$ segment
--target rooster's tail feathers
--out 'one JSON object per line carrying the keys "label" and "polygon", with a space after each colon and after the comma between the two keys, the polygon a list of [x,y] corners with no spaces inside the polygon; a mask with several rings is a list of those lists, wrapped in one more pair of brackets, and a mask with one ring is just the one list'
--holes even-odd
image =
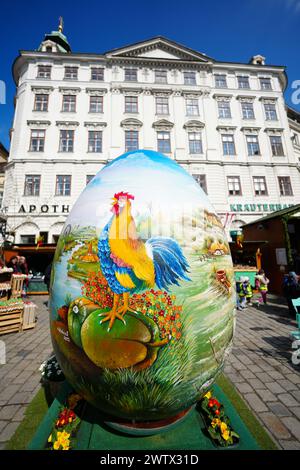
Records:
{"label": "rooster's tail feathers", "polygon": [[178,285],[181,278],[187,281],[191,280],[187,275],[189,265],[180,247],[176,241],[170,238],[164,237],[153,237],[146,242],[146,246],[150,247],[152,252],[155,271],[155,282],[159,289],[163,289],[168,290],[168,287],[173,284]]}

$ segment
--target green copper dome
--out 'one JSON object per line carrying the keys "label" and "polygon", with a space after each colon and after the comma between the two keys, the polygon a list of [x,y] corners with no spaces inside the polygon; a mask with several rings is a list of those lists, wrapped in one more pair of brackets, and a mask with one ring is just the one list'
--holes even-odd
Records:
{"label": "green copper dome", "polygon": [[66,36],[62,33],[63,29],[63,21],[61,17],[58,28],[58,31],[53,31],[50,33],[46,34],[43,41],[40,45],[38,49],[40,52],[42,49],[43,43],[48,40],[52,41],[56,44],[59,51],[60,52],[66,53],[67,52],[71,52],[71,48],[68,41]]}

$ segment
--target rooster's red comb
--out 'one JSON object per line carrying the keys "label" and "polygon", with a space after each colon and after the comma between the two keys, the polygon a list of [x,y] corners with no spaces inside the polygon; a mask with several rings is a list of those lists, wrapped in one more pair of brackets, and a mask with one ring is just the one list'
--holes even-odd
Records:
{"label": "rooster's red comb", "polygon": [[114,194],[114,198],[118,200],[122,197],[127,199],[128,200],[134,200],[134,196],[128,193],[129,192],[124,192],[122,191]]}

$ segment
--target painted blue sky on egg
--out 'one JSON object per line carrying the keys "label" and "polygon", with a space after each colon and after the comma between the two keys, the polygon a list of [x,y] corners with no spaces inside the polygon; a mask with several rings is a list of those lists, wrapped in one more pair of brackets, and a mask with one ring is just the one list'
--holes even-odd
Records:
{"label": "painted blue sky on egg", "polygon": [[75,204],[66,223],[85,225],[93,225],[101,228],[110,218],[111,201],[115,193],[122,191],[128,192],[134,196],[132,204],[132,215],[149,211],[149,205],[153,208],[159,208],[162,212],[175,213],[183,209],[186,213],[190,212],[192,207],[204,207],[213,212],[215,212],[207,197],[199,186],[189,174],[173,160],[157,152],[145,150],[140,150],[132,152],[127,152],[111,162],[101,169],[81,194]]}

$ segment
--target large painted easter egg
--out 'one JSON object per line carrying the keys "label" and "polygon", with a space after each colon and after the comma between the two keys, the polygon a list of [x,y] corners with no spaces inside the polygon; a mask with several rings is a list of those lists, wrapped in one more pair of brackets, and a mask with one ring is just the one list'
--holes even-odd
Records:
{"label": "large painted easter egg", "polygon": [[196,403],[211,385],[222,368],[233,338],[235,307],[235,289],[232,264],[228,245],[222,224],[204,192],[189,174],[173,160],[157,152],[138,150],[123,155],[106,165],[93,179],[79,197],[68,218],[58,242],[52,269],[51,294],[51,333],[55,353],[65,375],[74,389],[93,405],[115,417],[137,421],[162,420],[176,416]]}

